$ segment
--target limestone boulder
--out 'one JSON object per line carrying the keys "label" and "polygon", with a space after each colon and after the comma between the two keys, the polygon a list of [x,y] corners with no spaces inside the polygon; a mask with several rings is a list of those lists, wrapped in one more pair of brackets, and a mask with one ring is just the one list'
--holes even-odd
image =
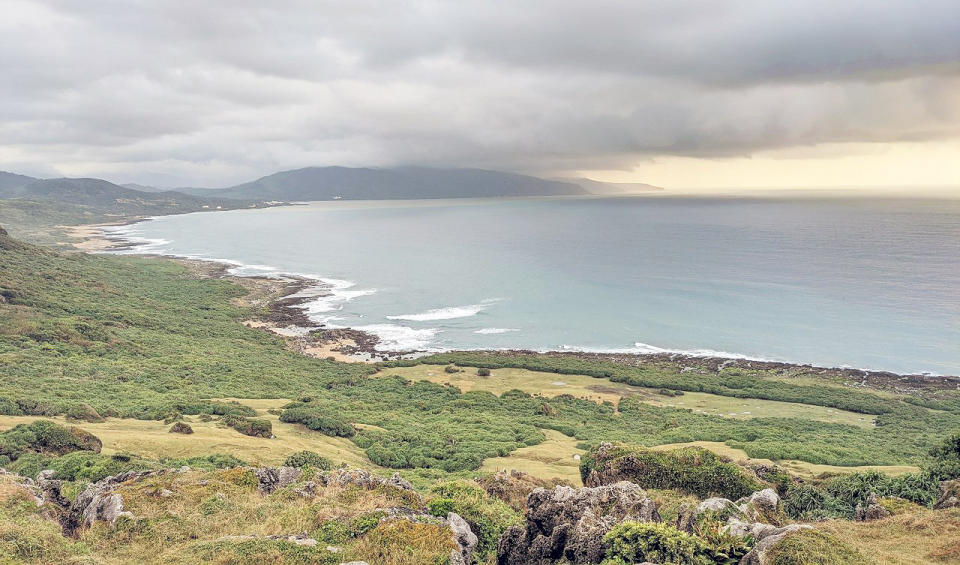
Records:
{"label": "limestone boulder", "polygon": [[562,485],[550,490],[541,488],[535,489],[528,498],[525,525],[509,527],[498,543],[498,565],[510,565],[552,563],[563,560],[569,563],[595,563],[602,559],[604,553],[603,536],[615,525],[625,521],[655,522],[660,520],[655,504],[639,486],[627,481],[609,485],[576,489]]}

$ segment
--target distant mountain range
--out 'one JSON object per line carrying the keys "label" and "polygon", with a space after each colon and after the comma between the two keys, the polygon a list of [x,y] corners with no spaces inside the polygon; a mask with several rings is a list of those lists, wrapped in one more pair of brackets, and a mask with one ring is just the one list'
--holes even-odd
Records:
{"label": "distant mountain range", "polygon": [[477,169],[439,169],[416,167],[382,168],[311,167],[276,173],[247,183],[224,189],[181,189],[191,194],[206,196],[215,195],[232,198],[296,201],[309,201],[342,199],[351,200],[469,198],[523,196],[547,196],[587,194],[582,186],[573,183],[550,180],[524,175]]}
{"label": "distant mountain range", "polygon": [[462,198],[604,194],[619,194],[660,189],[640,183],[605,183],[588,179],[551,180],[525,175],[478,169],[441,169],[417,167],[382,168],[311,167],[275,173],[250,182],[226,188],[185,188],[169,190],[135,184],[119,185],[100,179],[82,178],[41,179],[0,171],[0,198],[59,202],[92,208],[103,212],[125,214],[149,214],[172,213],[218,207],[227,208],[245,207],[271,201],[289,202],[293,201]]}
{"label": "distant mountain range", "polygon": [[68,204],[105,214],[129,215],[150,214],[164,214],[202,210],[206,208],[234,208],[250,206],[251,202],[214,196],[200,197],[175,191],[147,192],[124,187],[101,179],[87,178],[72,178],[40,179],[9,173],[0,173],[0,199],[13,199]]}

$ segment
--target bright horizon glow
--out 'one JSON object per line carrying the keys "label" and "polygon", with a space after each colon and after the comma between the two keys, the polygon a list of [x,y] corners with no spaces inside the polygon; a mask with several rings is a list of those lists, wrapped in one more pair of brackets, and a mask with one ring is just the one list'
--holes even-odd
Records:
{"label": "bright horizon glow", "polygon": [[942,141],[882,143],[823,144],[818,146],[758,152],[751,156],[712,159],[674,156],[659,156],[638,164],[634,169],[627,171],[582,171],[581,176],[608,182],[641,182],[662,187],[671,193],[682,192],[710,192],[736,190],[830,189],[835,188],[882,192],[934,192],[960,196],[960,139]]}

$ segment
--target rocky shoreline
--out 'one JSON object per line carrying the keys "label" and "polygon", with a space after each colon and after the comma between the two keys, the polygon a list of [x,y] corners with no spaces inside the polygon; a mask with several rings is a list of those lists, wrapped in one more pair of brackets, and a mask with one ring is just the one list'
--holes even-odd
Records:
{"label": "rocky shoreline", "polygon": [[[310,319],[301,307],[306,303],[332,294],[321,281],[285,274],[273,277],[232,275],[230,271],[231,265],[222,262],[181,258],[154,254],[142,254],[146,257],[161,257],[174,260],[189,267],[191,271],[205,277],[229,279],[247,288],[255,294],[271,294],[270,300],[254,300],[255,305],[264,307],[265,311],[254,320],[245,321],[246,325],[264,329],[286,338],[291,348],[307,355],[350,362],[375,362],[417,357],[430,353],[425,351],[390,351],[376,349],[381,339],[374,334],[350,328],[329,328]],[[497,354],[542,355],[604,361],[632,366],[649,365],[670,366],[683,372],[703,372],[716,373],[729,368],[771,371],[787,377],[813,374],[822,378],[835,378],[850,386],[875,389],[898,393],[910,393],[922,390],[960,390],[960,376],[907,374],[842,367],[820,367],[806,364],[723,357],[698,356],[680,353],[607,353],[572,351],[536,351],[524,349],[489,350]],[[133,249],[136,245],[118,236],[109,236],[103,233],[101,227],[134,224],[148,219],[138,217],[123,222],[77,226],[73,236],[82,239],[73,246],[82,251],[107,252]]]}

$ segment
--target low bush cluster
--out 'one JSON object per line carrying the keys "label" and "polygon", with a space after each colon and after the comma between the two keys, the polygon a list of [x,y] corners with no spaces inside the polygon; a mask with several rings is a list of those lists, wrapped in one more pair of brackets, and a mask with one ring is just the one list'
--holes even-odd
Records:
{"label": "low bush cluster", "polygon": [[604,536],[604,542],[607,547],[606,557],[602,565],[629,565],[642,562],[671,563],[690,565],[710,565],[727,562],[718,559],[713,550],[702,540],[665,523],[636,522],[626,521],[615,526]]}
{"label": "low bush cluster", "polygon": [[34,454],[51,457],[62,455],[75,451],[88,451],[99,452],[101,444],[100,440],[88,432],[78,428],[62,426],[48,420],[38,420],[28,424],[20,424],[9,430],[0,433],[0,467],[16,460],[27,454]]}
{"label": "low bush cluster", "polygon": [[657,489],[670,489],[692,494],[702,498],[720,496],[734,500],[761,489],[763,485],[745,469],[703,448],[693,447],[671,450],[653,450],[642,448],[617,447],[604,451],[592,450],[581,459],[580,472],[585,482],[593,471],[610,476],[612,480],[629,480],[644,488]]}
{"label": "low bush cluster", "polygon": [[280,417],[281,422],[294,423],[299,423],[312,430],[334,437],[353,437],[357,432],[350,422],[324,413],[314,405],[309,403],[293,403],[286,406]]}
{"label": "low bush cluster", "polygon": [[270,421],[262,419],[247,418],[230,414],[222,417],[221,422],[241,433],[248,436],[270,438],[273,436],[272,431],[272,425]]}
{"label": "low bush cluster", "polygon": [[301,467],[311,467],[320,470],[330,470],[334,466],[331,460],[314,452],[306,450],[302,450],[292,454],[285,459],[284,466],[303,468]]}
{"label": "low bush cluster", "polygon": [[506,528],[522,522],[521,515],[505,503],[488,495],[481,486],[465,481],[454,481],[436,485],[432,490],[433,497],[428,504],[428,508],[432,514],[443,518],[450,512],[455,512],[465,519],[478,538],[477,553],[482,558],[494,555],[499,538]]}
{"label": "low bush cluster", "polygon": [[960,478],[960,434],[952,434],[939,445],[931,449],[931,458],[920,473],[909,473],[894,477],[878,472],[851,473],[825,479],[816,484],[799,484],[789,487],[784,495],[784,508],[789,516],[800,519],[852,518],[857,505],[865,504],[870,493],[889,499],[901,499],[929,507],[940,495],[940,481]]}

